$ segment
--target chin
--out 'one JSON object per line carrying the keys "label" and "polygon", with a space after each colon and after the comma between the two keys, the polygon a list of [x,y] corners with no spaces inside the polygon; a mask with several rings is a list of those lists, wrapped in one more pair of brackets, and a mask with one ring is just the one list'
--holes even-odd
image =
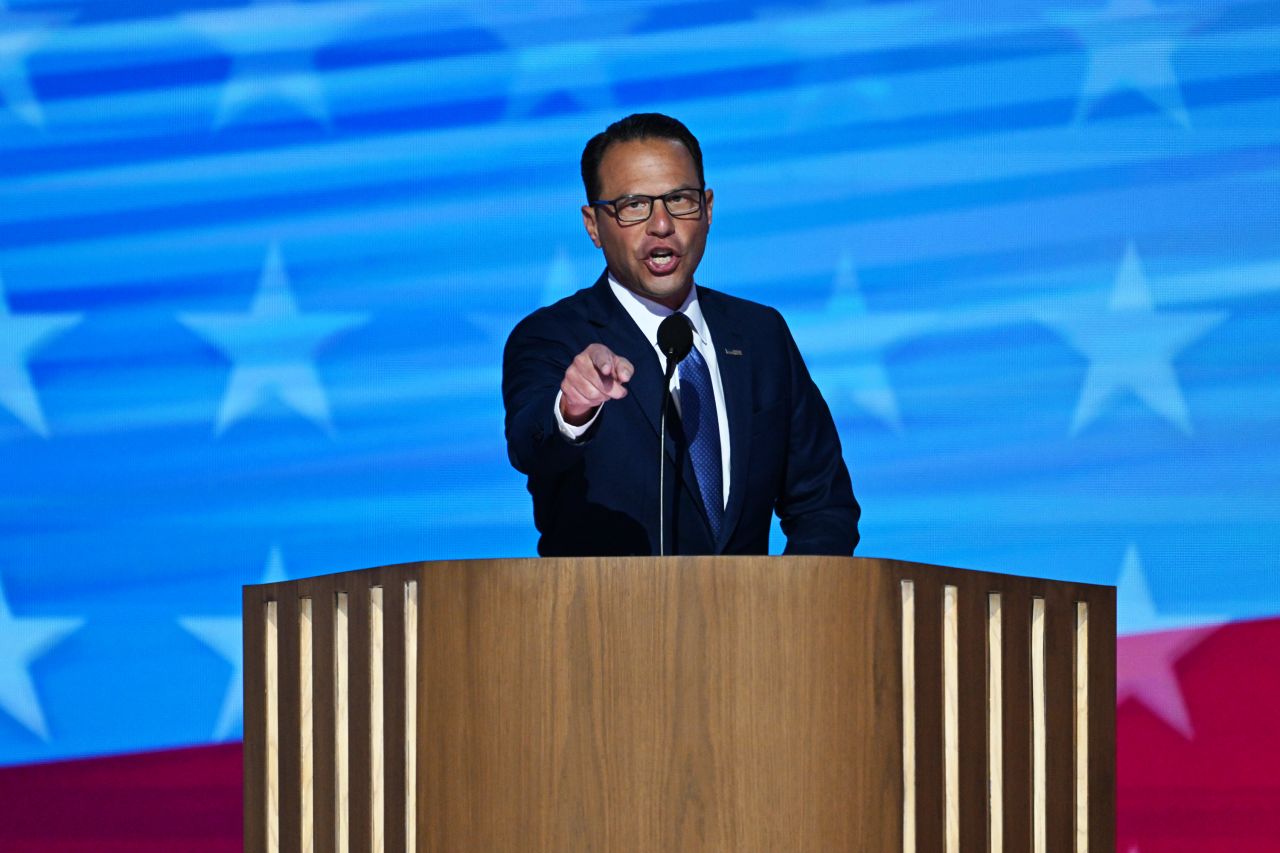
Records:
{"label": "chin", "polygon": [[683,274],[663,275],[654,275],[646,269],[641,279],[650,290],[667,294],[683,291],[690,283],[690,279]]}
{"label": "chin", "polygon": [[664,301],[677,297],[683,299],[686,294],[691,282],[675,283],[664,279],[658,282],[651,284],[648,288],[649,292],[655,300]]}

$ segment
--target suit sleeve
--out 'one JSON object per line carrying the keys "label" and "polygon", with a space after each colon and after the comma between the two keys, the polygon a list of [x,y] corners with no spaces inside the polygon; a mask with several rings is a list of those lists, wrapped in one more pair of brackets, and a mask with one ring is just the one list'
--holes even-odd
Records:
{"label": "suit sleeve", "polygon": [[545,309],[540,309],[519,323],[509,337],[504,350],[502,388],[505,411],[505,429],[509,458],[516,469],[529,476],[552,475],[564,470],[579,460],[595,432],[594,426],[577,441],[571,441],[561,433],[556,420],[554,406],[565,371],[577,352],[572,342],[563,335],[553,315]]}
{"label": "suit sleeve", "polygon": [[854,497],[838,434],[828,406],[810,375],[786,324],[779,315],[787,351],[792,409],[783,488],[775,506],[787,542],[784,553],[790,555],[818,554],[847,556],[851,554],[859,541],[858,524],[861,509]]}

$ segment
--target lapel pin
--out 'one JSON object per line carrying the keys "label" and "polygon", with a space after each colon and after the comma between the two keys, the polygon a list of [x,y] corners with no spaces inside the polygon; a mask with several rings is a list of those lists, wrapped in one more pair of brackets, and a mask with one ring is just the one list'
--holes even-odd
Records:
{"label": "lapel pin", "polygon": [[742,356],[742,350],[736,349],[725,348],[723,352],[727,355],[736,356]]}

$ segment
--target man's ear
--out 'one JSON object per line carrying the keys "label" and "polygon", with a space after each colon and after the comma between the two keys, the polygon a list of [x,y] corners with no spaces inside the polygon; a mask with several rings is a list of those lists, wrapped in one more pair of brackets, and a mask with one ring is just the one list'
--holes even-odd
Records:
{"label": "man's ear", "polygon": [[710,189],[706,189],[704,193],[704,200],[707,222],[708,226],[710,226],[712,220],[712,216],[714,199],[714,192]]}
{"label": "man's ear", "polygon": [[596,248],[602,248],[601,242],[599,237],[598,226],[595,215],[595,208],[589,204],[582,206],[581,210],[583,218],[583,224],[589,236]]}

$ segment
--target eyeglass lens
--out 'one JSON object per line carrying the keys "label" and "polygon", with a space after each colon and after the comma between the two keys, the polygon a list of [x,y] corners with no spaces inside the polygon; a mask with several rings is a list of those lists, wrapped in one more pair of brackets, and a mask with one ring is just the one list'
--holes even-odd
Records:
{"label": "eyeglass lens", "polygon": [[[664,204],[668,213],[673,216],[687,216],[697,213],[701,206],[701,195],[697,190],[681,189],[660,197]],[[619,220],[631,222],[647,220],[651,215],[654,198],[647,196],[629,196],[618,200],[616,204],[617,213]]]}

